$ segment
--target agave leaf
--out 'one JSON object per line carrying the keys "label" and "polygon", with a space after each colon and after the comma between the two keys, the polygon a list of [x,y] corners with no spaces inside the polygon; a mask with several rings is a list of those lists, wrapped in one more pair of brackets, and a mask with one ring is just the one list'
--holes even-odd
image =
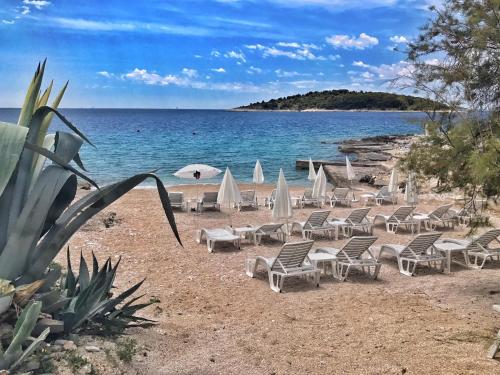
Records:
{"label": "agave leaf", "polygon": [[88,268],[82,252],[81,253],[80,259],[79,278],[79,284],[81,289],[86,289],[89,285],[89,283],[90,277]]}
{"label": "agave leaf", "polygon": [[[28,261],[38,241],[45,222],[47,213],[61,190],[70,178],[75,178],[72,173],[58,166],[52,165],[44,169],[28,200],[15,225],[0,256],[0,276],[4,278],[14,280],[21,275],[29,263]],[[41,278],[39,277],[29,281],[30,282]]]}
{"label": "agave leaf", "polygon": [[27,271],[23,277],[24,281],[37,279],[44,271],[57,254],[61,248],[70,238],[86,221],[118,199],[126,193],[149,177],[155,178],[164,210],[173,232],[180,244],[181,243],[179,235],[176,227],[175,220],[165,188],[157,176],[150,173],[143,173],[104,187],[99,190],[93,191],[72,205],[63,213],[52,227],[41,240],[37,246],[36,250],[39,255],[36,260]]}
{"label": "agave leaf", "polygon": [[[36,159],[34,164],[33,175],[32,175],[30,191],[34,185],[38,178],[40,174],[46,160],[46,157],[43,156],[39,154],[34,158]],[[46,135],[41,147],[50,151],[54,148],[55,142],[55,134],[49,134],[47,135]]]}
{"label": "agave leaf", "polygon": [[42,305],[41,302],[30,302],[22,312],[20,316],[17,321],[14,329],[13,338],[9,346],[6,350],[5,355],[18,352],[21,348],[24,341],[28,338],[32,331],[39,317]]}
{"label": "agave leaf", "polygon": [[77,165],[78,165],[80,169],[87,172],[87,170],[84,166],[79,154],[78,152],[73,159]]}
{"label": "agave leaf", "polygon": [[55,146],[54,153],[62,159],[66,164],[70,162],[78,153],[83,143],[83,139],[77,135],[65,132],[56,132]]}
{"label": "agave leaf", "polygon": [[42,279],[26,285],[22,285],[17,287],[14,297],[14,302],[18,305],[22,307],[28,302],[31,298],[44,284],[45,280]]}
{"label": "agave leaf", "polygon": [[51,91],[53,86],[53,80],[52,80],[49,85],[46,89],[41,97],[37,100],[36,105],[36,109],[42,106],[48,105],[47,104],[48,100],[50,96]]}
{"label": "agave leaf", "polygon": [[[82,138],[90,143],[87,139],[77,128],[61,115],[58,111],[46,106],[37,109],[33,115],[29,124],[29,128],[24,149],[20,157],[16,179],[14,188],[15,192],[10,203],[9,211],[9,219],[7,233],[9,233],[14,225],[25,204],[33,176],[33,172],[32,168],[34,161],[35,152],[49,158],[52,153],[36,145],[42,121],[46,114],[53,112],[60,118],[62,122]],[[75,170],[74,173],[88,180],[88,178]],[[66,166],[67,170],[73,167]]]}
{"label": "agave leaf", "polygon": [[16,125],[0,122],[0,138],[2,141],[2,147],[0,147],[0,196],[1,196],[17,166],[21,155],[28,132],[27,128],[15,126]]}
{"label": "agave leaf", "polygon": [[99,267],[97,259],[93,251],[92,252],[93,267],[91,281],[93,281],[97,275],[99,271]]}
{"label": "agave leaf", "polygon": [[44,156],[60,166],[72,172],[79,177],[85,180],[91,184],[99,190],[99,187],[92,179],[80,172],[68,164],[61,158],[56,154],[36,145],[26,142],[25,145],[25,149],[34,151]]}
{"label": "agave leaf", "polygon": [[52,289],[55,283],[60,279],[62,274],[61,267],[59,264],[52,264],[51,267],[46,274],[43,275],[43,278],[45,281],[44,285],[40,288],[39,292],[43,293],[48,292]]}
{"label": "agave leaf", "polygon": [[46,328],[26,349],[21,355],[12,365],[10,369],[11,371],[15,371],[38,347],[42,344],[49,334],[50,332],[50,328]]}
{"label": "agave leaf", "polygon": [[[43,119],[39,132],[38,141],[37,139],[37,144],[41,146],[44,139],[47,134],[50,124],[53,118],[54,112],[48,112]],[[66,83],[61,90],[55,99],[50,107],[56,110],[58,109],[60,103],[65,92],[69,82],[66,82]]]}
{"label": "agave leaf", "polygon": [[43,78],[46,60],[42,65],[39,64],[32,80],[27,91],[26,95],[20,114],[18,121],[19,126],[27,127],[29,124],[35,109],[36,104],[37,96],[40,90],[41,83]]}
{"label": "agave leaf", "polygon": [[68,297],[73,297],[76,293],[76,279],[74,273],[73,273],[70,259],[70,255],[69,246],[67,249],[67,273],[65,283],[65,288],[67,292]]}
{"label": "agave leaf", "polygon": [[[51,148],[45,146],[45,138],[47,137],[47,133],[54,114],[53,112],[48,112],[45,116],[42,121],[38,134],[38,138],[37,139],[36,144],[50,150]],[[52,104],[51,108],[57,109],[63,96],[69,82],[66,83],[57,96]],[[34,160],[33,165],[36,170],[37,165],[41,163],[43,166],[43,162],[38,161],[41,159],[45,160],[45,158],[38,154],[34,155]],[[47,100],[43,105],[44,106],[47,104]],[[33,177],[35,178],[38,176],[36,175]]]}
{"label": "agave leaf", "polygon": [[[72,175],[66,182],[61,189],[49,209],[46,216],[45,222],[42,229],[41,236],[42,236],[53,226],[56,221],[64,211],[71,203],[74,199],[76,195],[77,189],[77,179],[75,175]],[[36,256],[36,254],[32,254],[30,261],[32,261],[33,256]]]}

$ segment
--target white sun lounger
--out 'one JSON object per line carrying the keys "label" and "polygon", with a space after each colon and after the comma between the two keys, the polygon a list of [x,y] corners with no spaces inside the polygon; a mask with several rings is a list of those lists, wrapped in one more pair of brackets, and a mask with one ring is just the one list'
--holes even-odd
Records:
{"label": "white sun lounger", "polygon": [[218,192],[204,192],[203,195],[202,199],[198,202],[198,205],[197,210],[200,212],[207,208],[213,208],[220,211],[220,207],[219,203],[217,203]]}
{"label": "white sun lounger", "polygon": [[186,207],[185,206],[184,196],[182,192],[168,192],[168,196],[172,208],[178,208],[182,210]]}
{"label": "white sun lounger", "polygon": [[240,196],[241,194],[241,199],[237,206],[238,206],[238,210],[241,211],[242,208],[247,207],[258,209],[258,207],[255,190],[244,190],[246,191],[241,191]]}
{"label": "white sun lounger", "polygon": [[445,262],[447,258],[434,247],[434,243],[438,240],[442,233],[432,232],[430,233],[420,234],[413,238],[407,245],[391,244],[382,245],[378,257],[380,260],[381,255],[386,252],[396,256],[400,273],[411,277],[415,272],[417,265],[421,263],[426,263],[430,265],[440,262],[440,270],[444,271]]}
{"label": "white sun lounger", "polygon": [[306,222],[293,222],[291,231],[292,233],[296,230],[301,232],[304,239],[312,237],[313,233],[321,233],[325,234],[327,233],[331,235],[331,233],[335,228],[326,221],[331,211],[313,211]]}
{"label": "white sun lounger", "polygon": [[455,215],[449,213],[452,204],[446,204],[438,207],[431,212],[427,214],[421,213],[414,213],[412,218],[418,222],[423,222],[425,226],[426,230],[432,231],[436,229],[438,225],[445,227],[451,227],[453,230],[457,221]]}
{"label": "white sun lounger", "polygon": [[283,288],[284,278],[291,277],[313,275],[314,285],[319,286],[320,276],[321,271],[317,268],[305,262],[307,260],[308,254],[314,242],[313,240],[299,242],[285,243],[276,257],[267,258],[259,256],[253,259],[247,259],[246,264],[246,274],[253,278],[259,266],[263,266],[267,270],[271,289],[276,292],[281,292]]}
{"label": "white sun lounger", "polygon": [[260,244],[263,237],[271,237],[276,236],[277,239],[282,242],[286,242],[286,234],[283,230],[283,223],[278,223],[276,224],[265,224],[255,227],[256,229],[255,233],[256,237],[257,244]]}
{"label": "white sun lounger", "polygon": [[367,202],[370,201],[374,202],[378,205],[382,205],[385,202],[396,204],[397,202],[397,196],[395,193],[391,192],[388,191],[388,186],[383,186],[379,191],[375,193],[371,193],[363,194],[363,196]]}
{"label": "white sun lounger", "polygon": [[386,226],[387,232],[395,234],[400,226],[410,227],[413,235],[415,227],[419,232],[420,223],[416,221],[412,218],[412,213],[416,207],[408,206],[401,206],[394,211],[391,215],[385,215],[379,214],[374,217],[373,222],[374,226],[377,220],[383,221]]}
{"label": "white sun lounger", "polygon": [[301,198],[301,206],[303,207],[307,205],[313,205],[319,207],[317,208],[321,208],[321,200],[312,196],[312,189],[305,189],[305,190]]}
{"label": "white sun lounger", "polygon": [[276,197],[276,189],[275,189],[271,192],[270,196],[265,198],[265,206],[271,209],[273,208]]}
{"label": "white sun lounger", "polygon": [[[381,265],[375,258],[368,248],[377,240],[377,237],[371,236],[354,236],[340,249],[332,248],[320,248],[315,252],[326,253],[336,256],[335,268],[333,271],[333,276],[341,281],[345,281],[351,268],[360,268],[363,272],[367,271],[368,275],[376,279],[378,275]],[[366,253],[365,257],[362,256]],[[373,267],[373,273],[371,270]]]}
{"label": "white sun lounger", "polygon": [[338,229],[342,229],[343,235],[347,237],[351,237],[355,229],[361,230],[366,233],[373,234],[372,225],[371,221],[366,217],[371,208],[359,208],[351,211],[346,218],[335,218],[335,217],[328,221],[331,225],[340,227]]}
{"label": "white sun lounger", "polygon": [[482,269],[488,258],[492,260],[496,256],[498,261],[500,258],[500,246],[494,248],[489,245],[494,241],[500,243],[499,236],[500,238],[500,229],[492,229],[477,237],[463,240],[447,238],[442,240],[442,242],[450,242],[462,246],[468,257],[468,266],[472,268]]}
{"label": "white sun lounger", "polygon": [[198,232],[198,236],[196,240],[199,244],[206,238],[207,248],[209,253],[213,253],[216,242],[229,242],[233,243],[236,248],[240,249],[241,240],[240,236],[234,235],[229,230],[221,228],[213,229],[207,229],[203,228]]}
{"label": "white sun lounger", "polygon": [[348,206],[351,206],[352,201],[353,200],[348,197],[350,190],[349,188],[335,188],[332,193],[332,195],[330,198],[330,203],[331,207],[335,207],[336,203],[341,204]]}

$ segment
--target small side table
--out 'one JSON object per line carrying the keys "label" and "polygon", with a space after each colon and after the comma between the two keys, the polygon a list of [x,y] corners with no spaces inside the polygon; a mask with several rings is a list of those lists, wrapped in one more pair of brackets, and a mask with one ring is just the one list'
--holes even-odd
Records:
{"label": "small side table", "polygon": [[426,229],[430,228],[430,218],[428,215],[420,214],[416,214],[412,216],[413,220],[417,223],[417,233],[418,235],[421,231],[422,224],[424,224],[424,226]]}
{"label": "small side table", "polygon": [[303,208],[302,203],[302,197],[294,196],[296,197],[291,197],[292,206],[293,206],[297,208]]}
{"label": "small side table", "polygon": [[325,253],[310,253],[309,252],[308,257],[314,267],[319,267],[317,266],[322,265],[323,272],[326,276],[326,263],[330,262],[332,269],[332,274],[333,276],[336,260],[336,256],[331,254]]}
{"label": "small side table", "polygon": [[469,268],[469,259],[467,250],[461,245],[451,242],[447,242],[443,240],[439,240],[435,242],[434,246],[437,250],[442,252],[446,254],[447,262],[446,269],[446,273],[450,274],[451,270],[451,261],[452,253],[463,253],[464,257],[464,263],[459,262],[454,259],[454,262],[464,267]]}
{"label": "small side table", "polygon": [[243,239],[248,239],[254,243],[256,246],[257,244],[257,239],[256,232],[257,228],[255,227],[239,227],[237,228],[230,228],[233,234],[238,236]]}

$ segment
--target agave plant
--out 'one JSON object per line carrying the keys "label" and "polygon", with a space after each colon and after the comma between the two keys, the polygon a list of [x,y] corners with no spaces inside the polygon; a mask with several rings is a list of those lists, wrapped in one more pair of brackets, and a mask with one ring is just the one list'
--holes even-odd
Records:
{"label": "agave plant", "polygon": [[85,329],[95,332],[118,333],[129,327],[146,327],[151,325],[154,321],[134,315],[136,312],[152,304],[148,303],[134,303],[143,296],[134,297],[127,301],[125,300],[130,297],[140,288],[144,281],[139,282],[116,297],[112,297],[113,293],[111,292],[120,260],[113,266],[109,257],[100,269],[96,256],[92,253],[92,273],[89,272],[89,268],[82,254],[80,256],[79,274],[75,275],[71,265],[69,248],[67,254],[67,272],[64,284],[66,303],[64,308],[55,316],[64,322],[64,328],[66,332],[73,332]]}
{"label": "agave plant", "polygon": [[10,281],[6,280],[0,279],[0,316],[8,310],[12,302],[15,291],[15,287],[12,285]]}
{"label": "agave plant", "polygon": [[[101,188],[87,175],[79,156],[80,149],[84,142],[93,145],[80,131],[57,110],[67,86],[63,87],[51,106],[46,106],[52,89],[52,82],[42,94],[40,90],[45,67],[45,61],[37,69],[28,90],[17,124],[0,123],[0,278],[12,281],[15,286],[29,285],[32,293],[34,285],[39,288],[40,299],[44,301],[43,311],[53,313],[64,306],[66,301],[60,298],[53,288],[54,283],[61,277],[60,267],[53,265],[53,260],[73,234],[89,219],[148,178],[154,179],[166,217],[175,236],[181,243],[166,190],[160,179],[152,172],[142,173]],[[77,177],[84,179],[97,188],[73,203],[77,189]],[[48,134],[49,126],[53,116],[57,116],[69,130]]]}
{"label": "agave plant", "polygon": [[[12,339],[5,350],[0,341],[0,370],[6,370],[13,371],[20,367],[25,360],[33,353],[46,338],[50,332],[50,329],[46,329],[36,338],[31,338],[31,334],[40,314],[42,304],[39,302],[31,302],[23,311],[18,319],[14,329]],[[32,342],[28,345],[25,344],[28,340]],[[22,350],[24,345],[26,349]]]}

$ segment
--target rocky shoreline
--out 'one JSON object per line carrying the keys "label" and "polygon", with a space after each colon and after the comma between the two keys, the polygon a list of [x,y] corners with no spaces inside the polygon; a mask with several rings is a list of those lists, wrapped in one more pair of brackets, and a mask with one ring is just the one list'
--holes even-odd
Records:
{"label": "rocky shoreline", "polygon": [[[407,134],[403,135],[385,135],[345,140],[341,142],[331,142],[333,144],[338,144],[338,149],[342,154],[350,157],[352,166],[356,169],[356,179],[355,183],[364,183],[376,186],[381,186],[387,184],[389,177],[390,171],[396,163],[399,158],[407,152],[417,136],[413,134]],[[321,160],[312,161],[317,169],[323,163],[325,172],[330,182],[337,186],[345,186],[349,184],[346,174],[345,161],[343,157],[342,159],[329,161]],[[308,168],[308,161],[302,160],[296,160],[296,168],[300,169],[304,169]],[[327,141],[321,141],[326,144],[331,143]]]}

